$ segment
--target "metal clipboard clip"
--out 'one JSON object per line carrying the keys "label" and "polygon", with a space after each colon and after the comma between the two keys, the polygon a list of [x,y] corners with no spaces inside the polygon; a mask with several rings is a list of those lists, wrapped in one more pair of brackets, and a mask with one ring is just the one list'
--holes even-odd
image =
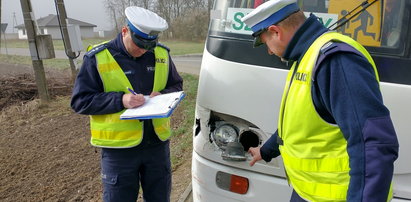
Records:
{"label": "metal clipboard clip", "polygon": [[175,98],[171,104],[170,104],[168,108],[172,109],[173,108],[177,105],[180,99],[181,98]]}

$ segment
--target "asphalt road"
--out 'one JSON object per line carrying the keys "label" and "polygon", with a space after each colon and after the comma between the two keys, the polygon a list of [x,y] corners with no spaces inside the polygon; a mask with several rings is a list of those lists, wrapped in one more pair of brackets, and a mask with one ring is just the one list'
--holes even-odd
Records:
{"label": "asphalt road", "polygon": [[[178,71],[181,72],[197,75],[199,75],[201,64],[202,55],[200,54],[190,54],[192,55],[172,56],[172,59],[176,66]],[[30,53],[28,49],[20,48],[7,48],[7,51],[5,48],[1,48],[0,54],[4,54],[13,55],[30,56]],[[55,53],[56,58],[63,59],[68,59],[68,58],[62,50],[56,50]],[[81,53],[79,57],[80,58],[82,58],[84,53]]]}

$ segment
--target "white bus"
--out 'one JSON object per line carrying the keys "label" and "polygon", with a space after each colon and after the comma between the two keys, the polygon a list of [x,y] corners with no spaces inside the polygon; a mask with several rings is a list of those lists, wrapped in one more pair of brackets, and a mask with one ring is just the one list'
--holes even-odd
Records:
{"label": "white bus", "polygon": [[[269,162],[259,161],[252,167],[248,166],[251,157],[246,151],[251,147],[262,145],[276,130],[281,98],[288,69],[278,57],[268,55],[265,45],[253,49],[251,31],[240,19],[264,1],[262,0],[215,0],[211,15],[210,26],[202,61],[198,89],[195,123],[193,130],[192,187],[194,201],[209,202],[250,201],[254,202],[275,201],[289,201],[292,190],[286,180],[281,157],[276,158]],[[394,190],[394,201],[411,201],[411,164],[409,159],[411,154],[411,17],[411,0],[302,0],[297,2],[307,14],[311,12],[317,15],[322,23],[329,27],[351,11],[353,18],[345,17],[351,25],[338,28],[339,32],[353,36],[369,50],[377,65],[380,77],[380,84],[385,104],[390,110],[400,145],[399,158],[395,161]],[[374,22],[368,24],[367,30],[358,31],[362,21],[355,21],[355,15],[368,5],[366,11],[371,14]],[[228,155],[227,148],[233,151],[238,147],[237,154]],[[363,32],[374,33],[374,37],[367,36]],[[396,10],[390,12],[392,1]]]}

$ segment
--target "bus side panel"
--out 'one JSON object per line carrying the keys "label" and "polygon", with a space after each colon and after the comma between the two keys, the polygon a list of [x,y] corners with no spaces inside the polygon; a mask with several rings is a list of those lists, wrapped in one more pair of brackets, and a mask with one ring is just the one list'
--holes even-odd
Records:
{"label": "bus side panel", "polygon": [[281,99],[286,77],[288,71],[281,69],[257,66],[251,66],[247,64],[238,63],[220,59],[212,55],[205,49],[203,56],[198,89],[197,104],[212,111],[231,115],[243,119],[252,123],[265,132],[272,134],[277,130],[277,120]]}
{"label": "bus side panel", "polygon": [[411,167],[408,159],[407,154],[411,154],[411,135],[410,137],[411,125],[410,119],[411,111],[411,86],[407,85],[394,84],[390,83],[381,83],[381,89],[384,101],[384,103],[390,111],[391,118],[393,122],[397,135],[400,148],[399,157],[395,163],[395,174],[411,174]]}
{"label": "bus side panel", "polygon": [[411,154],[411,135],[410,137],[411,126],[410,117],[411,113],[411,109],[410,105],[411,101],[411,85],[403,85],[399,84],[387,83],[382,82],[380,86],[381,86],[382,96],[383,94],[384,103],[390,111],[391,117],[397,134],[398,140],[400,146],[398,159],[394,162],[394,178],[393,182],[394,190],[394,196],[404,198],[411,199],[411,168],[409,158],[409,154]]}

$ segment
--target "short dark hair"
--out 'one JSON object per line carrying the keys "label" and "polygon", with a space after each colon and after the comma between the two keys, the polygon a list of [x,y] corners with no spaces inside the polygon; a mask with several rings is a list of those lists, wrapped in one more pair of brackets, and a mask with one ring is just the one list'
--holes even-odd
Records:
{"label": "short dark hair", "polygon": [[306,19],[306,18],[302,10],[300,10],[292,14],[277,24],[279,26],[290,28],[297,28],[301,26],[299,25],[302,25]]}

